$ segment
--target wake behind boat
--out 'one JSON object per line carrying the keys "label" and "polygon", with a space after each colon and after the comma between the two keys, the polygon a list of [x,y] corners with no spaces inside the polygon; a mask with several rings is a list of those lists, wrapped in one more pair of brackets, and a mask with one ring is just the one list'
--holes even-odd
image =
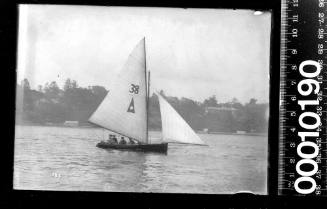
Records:
{"label": "wake behind boat", "polygon": [[146,63],[145,38],[143,38],[132,51],[119,75],[111,87],[110,91],[96,110],[89,119],[90,122],[120,135],[129,139],[129,141],[125,141],[125,139],[119,140],[111,138],[107,141],[101,141],[96,147],[104,148],[150,152],[167,153],[168,147],[168,142],[204,145],[204,143],[199,137],[185,121],[167,101],[164,97],[157,93],[159,100],[162,124],[162,136],[161,143],[153,143],[149,142],[148,129],[148,108],[150,84],[150,71],[147,75]]}

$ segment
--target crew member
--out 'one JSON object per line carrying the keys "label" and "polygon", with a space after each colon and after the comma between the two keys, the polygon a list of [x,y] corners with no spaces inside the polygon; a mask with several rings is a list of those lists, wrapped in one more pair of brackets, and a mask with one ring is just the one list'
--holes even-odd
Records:
{"label": "crew member", "polygon": [[121,139],[119,143],[120,144],[126,144],[126,142],[124,138],[125,137],[121,137]]}
{"label": "crew member", "polygon": [[135,144],[134,140],[131,138],[129,138],[129,143],[131,144]]}
{"label": "crew member", "polygon": [[115,135],[111,134],[110,133],[108,143],[111,144],[117,144],[118,143]]}
{"label": "crew member", "polygon": [[118,144],[118,142],[115,134],[113,137],[113,142],[114,144]]}

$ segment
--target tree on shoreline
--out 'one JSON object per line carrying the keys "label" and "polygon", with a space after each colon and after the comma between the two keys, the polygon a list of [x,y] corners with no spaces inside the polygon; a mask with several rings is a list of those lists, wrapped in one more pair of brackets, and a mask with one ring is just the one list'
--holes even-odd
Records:
{"label": "tree on shoreline", "polygon": [[[66,121],[78,121],[81,123],[88,123],[88,119],[102,101],[108,92],[103,86],[96,86],[80,87],[76,81],[68,78],[61,90],[55,81],[47,83],[43,86],[39,85],[36,91],[31,89],[28,80],[24,79],[21,83],[21,85],[17,84],[16,107],[16,122],[21,124],[28,123],[35,123],[39,124],[52,123],[63,123]],[[266,118],[266,112],[269,107],[268,103],[258,103],[254,97],[248,103],[242,104],[234,97],[231,102],[219,103],[215,95],[213,95],[202,102],[197,102],[185,97],[180,98],[165,95],[164,90],[159,91],[193,129],[197,130],[210,129],[210,131],[216,131],[233,132],[240,130],[250,132],[267,132],[268,122]],[[158,98],[156,94],[152,94],[149,99],[149,128],[153,130],[161,130],[161,118]]]}

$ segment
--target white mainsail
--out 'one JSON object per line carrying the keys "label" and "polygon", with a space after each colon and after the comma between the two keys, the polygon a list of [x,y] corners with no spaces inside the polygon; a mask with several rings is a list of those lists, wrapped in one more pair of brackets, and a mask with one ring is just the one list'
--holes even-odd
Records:
{"label": "white mainsail", "polygon": [[135,139],[141,142],[147,143],[147,111],[146,74],[146,70],[145,39],[142,39],[133,50],[116,80],[112,84],[107,95],[97,109],[89,119],[90,122],[115,132]]}
{"label": "white mainsail", "polygon": [[169,142],[175,142],[193,144],[198,144],[202,145],[205,144],[200,138],[193,130],[168,102],[158,93],[155,93],[158,95],[160,107],[162,126],[162,130],[163,140]]}

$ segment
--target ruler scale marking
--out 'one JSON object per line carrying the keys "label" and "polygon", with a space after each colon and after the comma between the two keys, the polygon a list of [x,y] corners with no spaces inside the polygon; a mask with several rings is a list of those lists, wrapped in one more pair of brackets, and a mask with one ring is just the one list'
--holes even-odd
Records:
{"label": "ruler scale marking", "polygon": [[[283,195],[308,195],[323,196],[327,195],[327,177],[326,173],[327,165],[327,143],[326,139],[327,105],[327,77],[325,67],[327,63],[326,54],[327,46],[326,29],[327,25],[325,20],[327,17],[326,6],[327,8],[327,1],[319,0],[282,0],[281,11],[281,21],[280,48],[281,52],[280,63],[280,117],[278,175],[278,194]],[[297,147],[304,145],[300,136],[304,132],[310,132],[316,137],[304,137],[304,141],[314,147],[314,143],[318,147],[318,151],[315,155],[303,155],[305,149],[300,149],[300,155]],[[300,64],[306,63],[307,59],[319,64],[317,65],[321,67],[319,74],[309,78],[304,76],[307,68],[303,67],[300,72]],[[313,88],[318,86],[320,91],[308,94],[302,93],[308,91],[303,85],[304,82],[311,83],[316,83],[314,87],[310,84],[306,85],[307,89],[309,85]],[[306,117],[313,120],[314,116],[319,119],[321,124],[317,123],[317,127],[311,128],[310,123],[302,118]],[[308,162],[317,165],[317,171],[312,173],[312,175],[305,175],[313,168],[307,166]],[[302,183],[304,178],[307,182],[309,178],[316,183],[308,186]],[[305,102],[311,102],[311,104],[304,105],[304,110],[299,106]],[[316,103],[311,101],[318,101],[318,106]]]}

